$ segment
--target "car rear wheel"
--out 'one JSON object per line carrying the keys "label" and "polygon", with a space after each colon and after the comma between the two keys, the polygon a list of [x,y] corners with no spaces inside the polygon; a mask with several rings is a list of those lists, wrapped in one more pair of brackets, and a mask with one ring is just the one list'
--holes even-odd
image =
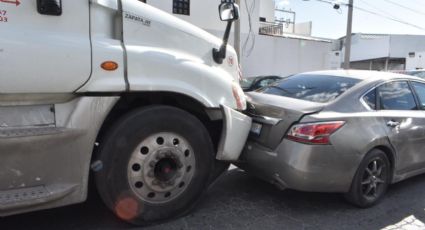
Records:
{"label": "car rear wheel", "polygon": [[106,205],[120,218],[131,223],[141,225],[147,225],[183,215],[191,209],[206,189],[214,167],[213,146],[207,131],[201,122],[194,116],[180,109],[164,106],[155,106],[134,111],[123,118],[115,125],[101,144],[100,155],[97,159],[103,164],[103,168],[95,176],[98,190]]}
{"label": "car rear wheel", "polygon": [[387,188],[390,183],[391,173],[391,166],[387,156],[384,152],[378,149],[375,149],[369,152],[361,163],[354,178],[349,192],[345,196],[348,201],[353,204],[357,206],[362,208],[366,208],[374,205],[379,202],[386,192]]}

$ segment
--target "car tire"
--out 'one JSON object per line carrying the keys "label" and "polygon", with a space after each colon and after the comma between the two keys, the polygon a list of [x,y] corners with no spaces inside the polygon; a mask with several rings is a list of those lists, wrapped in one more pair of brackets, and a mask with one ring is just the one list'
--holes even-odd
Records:
{"label": "car tire", "polygon": [[361,163],[356,173],[351,186],[350,190],[345,196],[346,200],[351,203],[358,207],[363,208],[367,208],[372,206],[378,203],[382,198],[386,192],[388,187],[390,183],[392,170],[390,162],[386,154],[382,151],[378,149],[374,149],[367,154]]}
{"label": "car tire", "polygon": [[126,115],[115,124],[101,143],[100,151],[97,161],[102,163],[102,169],[95,174],[96,185],[99,193],[105,203],[120,219],[136,225],[149,225],[187,214],[193,208],[207,187],[214,167],[214,157],[213,146],[209,135],[203,124],[194,116],[182,110],[173,107],[163,106],[155,106],[140,109]]}

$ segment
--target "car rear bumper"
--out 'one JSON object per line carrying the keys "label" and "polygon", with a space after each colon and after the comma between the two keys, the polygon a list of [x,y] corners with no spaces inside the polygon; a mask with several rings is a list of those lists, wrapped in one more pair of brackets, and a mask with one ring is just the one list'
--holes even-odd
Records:
{"label": "car rear bumper", "polygon": [[348,192],[357,167],[352,162],[358,162],[357,156],[343,155],[339,154],[332,145],[308,145],[284,139],[276,150],[272,151],[257,143],[252,142],[248,142],[243,151],[238,166],[257,176],[283,188],[288,188],[302,191],[317,192]]}
{"label": "car rear bumper", "polygon": [[242,151],[248,137],[252,122],[251,118],[241,113],[226,106],[221,105],[221,109],[223,117],[223,129],[217,155],[217,160],[226,161],[237,161]]}

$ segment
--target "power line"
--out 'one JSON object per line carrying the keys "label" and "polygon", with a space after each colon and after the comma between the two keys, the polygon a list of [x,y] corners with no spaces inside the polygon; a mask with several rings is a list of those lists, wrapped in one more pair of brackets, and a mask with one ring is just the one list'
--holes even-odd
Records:
{"label": "power line", "polygon": [[411,8],[398,3],[391,0],[383,0],[385,1],[392,4],[400,7],[410,11],[413,12],[414,12],[421,15],[425,15],[425,12],[424,12]]}
{"label": "power line", "polygon": [[364,0],[361,0],[359,1],[366,5],[374,9],[375,10],[379,11],[384,14],[386,14],[386,15],[396,19],[401,20],[401,19],[396,16],[381,9],[380,8],[373,5],[369,3]]}
{"label": "power line", "polygon": [[355,6],[354,7],[354,8],[362,11],[373,15],[382,17],[387,19],[390,20],[403,24],[419,29],[425,31],[425,28],[412,23],[407,22],[400,19],[391,17],[375,12],[362,8]]}
{"label": "power line", "polygon": [[[376,12],[362,8],[357,6],[352,6],[356,9],[373,15],[377,16],[393,21],[406,25],[419,29],[425,31],[425,28],[415,24],[393,17],[388,16],[381,13]],[[335,4],[334,2],[327,0],[317,0],[315,1],[331,4]],[[339,4],[345,6],[349,7],[349,4],[343,3]],[[391,1],[389,0],[384,0],[387,1]]]}

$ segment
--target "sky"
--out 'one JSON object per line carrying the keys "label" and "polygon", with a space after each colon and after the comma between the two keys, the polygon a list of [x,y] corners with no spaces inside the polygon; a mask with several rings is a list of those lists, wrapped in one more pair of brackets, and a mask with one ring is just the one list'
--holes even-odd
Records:
{"label": "sky", "polygon": [[[390,20],[358,9],[354,9],[353,28],[353,33],[366,33],[389,34],[416,34],[425,35],[425,0],[354,0],[354,6],[382,15],[422,27],[418,28]],[[339,38],[345,36],[347,23],[347,7],[343,7],[339,10],[334,10],[331,4],[321,2],[317,0],[275,0],[278,7],[296,12],[296,23],[312,21],[313,25],[312,36],[328,38]],[[347,3],[349,0],[341,0],[338,2]],[[334,2],[333,0],[328,0]]]}

